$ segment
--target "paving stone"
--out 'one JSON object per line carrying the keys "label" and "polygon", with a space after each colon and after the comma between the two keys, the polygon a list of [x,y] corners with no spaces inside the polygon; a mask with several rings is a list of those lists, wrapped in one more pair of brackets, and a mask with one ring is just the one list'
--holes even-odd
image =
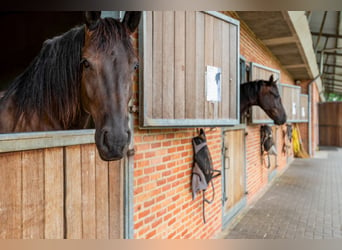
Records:
{"label": "paving stone", "polygon": [[338,239],[342,238],[342,167],[342,148],[336,148],[336,150],[326,150],[327,158],[295,159],[285,172],[281,176],[277,178],[261,198],[249,207],[243,217],[240,217],[238,222],[232,223],[234,227],[230,228],[224,238],[255,239]]}

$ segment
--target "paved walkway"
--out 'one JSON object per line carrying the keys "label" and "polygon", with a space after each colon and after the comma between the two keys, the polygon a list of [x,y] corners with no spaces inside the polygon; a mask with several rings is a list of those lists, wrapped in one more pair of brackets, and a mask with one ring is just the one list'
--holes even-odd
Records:
{"label": "paved walkway", "polygon": [[233,221],[228,229],[223,234],[223,238],[232,239],[329,239],[342,238],[342,148],[332,148],[324,147],[321,151],[317,152],[315,157],[311,159],[295,159],[286,171],[278,178],[274,181],[262,197],[252,204]]}

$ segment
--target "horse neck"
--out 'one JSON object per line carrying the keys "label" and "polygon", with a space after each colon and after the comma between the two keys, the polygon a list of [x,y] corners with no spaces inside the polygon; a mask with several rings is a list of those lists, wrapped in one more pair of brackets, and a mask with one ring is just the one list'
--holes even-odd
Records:
{"label": "horse neck", "polygon": [[247,109],[253,105],[257,105],[257,94],[258,94],[254,85],[257,84],[253,82],[249,82],[241,85],[240,90],[240,113],[242,113],[246,111]]}
{"label": "horse neck", "polygon": [[0,100],[0,133],[6,133],[13,132],[14,122],[14,117],[13,113],[17,112],[16,111],[16,106],[13,100],[12,96],[11,96],[7,98],[1,97]]}

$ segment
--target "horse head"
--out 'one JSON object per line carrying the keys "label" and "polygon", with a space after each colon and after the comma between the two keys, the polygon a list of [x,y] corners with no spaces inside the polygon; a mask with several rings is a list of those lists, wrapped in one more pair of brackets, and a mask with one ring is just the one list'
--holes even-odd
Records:
{"label": "horse head", "polygon": [[285,110],[282,104],[281,98],[276,84],[277,80],[275,82],[273,79],[273,75],[271,75],[268,81],[262,81],[260,90],[258,94],[257,101],[257,103],[266,113],[274,122],[275,124],[280,125],[284,124],[285,123],[287,118]]}
{"label": "horse head", "polygon": [[128,123],[128,103],[132,95],[132,78],[134,73],[138,66],[138,60],[132,45],[130,35],[136,30],[140,20],[141,12],[136,12],[126,12],[122,22],[111,18],[100,18],[100,12],[86,12],[85,39],[82,51],[82,58],[81,62],[82,68],[81,84],[82,102],[83,109],[92,115],[95,125],[95,142],[102,160],[117,160],[122,158],[126,151],[130,138],[131,134]]}

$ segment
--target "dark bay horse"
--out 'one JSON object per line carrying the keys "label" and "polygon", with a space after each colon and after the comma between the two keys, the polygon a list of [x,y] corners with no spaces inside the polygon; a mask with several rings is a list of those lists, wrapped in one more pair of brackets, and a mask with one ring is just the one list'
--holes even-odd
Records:
{"label": "dark bay horse", "polygon": [[273,79],[273,75],[271,75],[268,81],[262,80],[254,81],[241,84],[240,89],[240,110],[241,116],[250,106],[255,105],[260,106],[273,121],[276,125],[281,125],[285,123],[287,118],[285,110],[282,103],[276,83]]}
{"label": "dark bay horse", "polygon": [[141,12],[127,11],[122,22],[111,18],[100,18],[100,12],[86,12],[85,25],[71,29],[62,35],[45,41],[40,52],[23,73],[16,78],[0,100],[0,133],[56,130],[77,129],[83,128],[90,115],[95,123],[95,141],[101,158],[105,160],[114,160],[121,159],[125,153],[130,137],[130,131],[128,125],[128,103],[132,94],[132,76],[138,65],[137,57],[133,48],[130,35],[136,30],[140,20]]}

